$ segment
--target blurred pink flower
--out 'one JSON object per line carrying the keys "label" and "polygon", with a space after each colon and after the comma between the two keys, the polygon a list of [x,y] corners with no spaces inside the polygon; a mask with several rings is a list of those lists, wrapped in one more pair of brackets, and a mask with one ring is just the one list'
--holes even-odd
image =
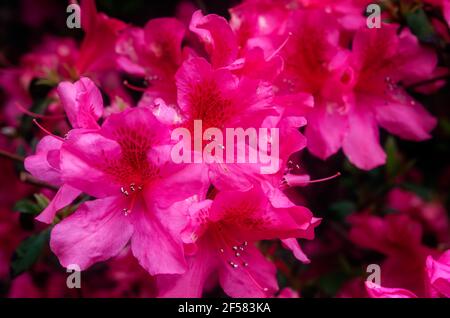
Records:
{"label": "blurred pink flower", "polygon": [[270,297],[278,288],[275,275],[276,270],[273,264],[267,261],[255,246],[256,242],[263,239],[283,239],[301,237],[311,237],[314,227],[314,219],[310,211],[304,207],[294,206],[287,208],[274,208],[260,188],[255,188],[247,192],[227,191],[218,193],[214,200],[195,202],[189,207],[190,221],[182,233],[183,242],[188,245],[189,256],[187,257],[188,269],[186,273],[180,276],[166,276],[158,278],[161,296],[168,297],[200,297],[207,280],[218,275],[221,286],[228,295],[234,297]]}

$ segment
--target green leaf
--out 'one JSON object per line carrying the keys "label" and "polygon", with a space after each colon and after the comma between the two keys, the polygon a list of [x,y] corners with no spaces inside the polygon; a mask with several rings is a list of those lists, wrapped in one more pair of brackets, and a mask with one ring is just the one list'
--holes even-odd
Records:
{"label": "green leaf", "polygon": [[329,297],[335,296],[337,292],[341,289],[342,285],[348,280],[348,278],[344,273],[340,272],[332,272],[324,275],[320,277],[317,283],[321,290]]}
{"label": "green leaf", "polygon": [[395,140],[392,136],[389,136],[385,144],[385,149],[387,156],[386,168],[387,174],[390,178],[392,178],[396,176],[398,172],[401,165],[401,163],[398,152],[397,146]]}
{"label": "green leaf", "polygon": [[49,200],[44,194],[34,194],[34,196],[36,200],[37,204],[41,210],[41,211],[45,209],[49,204],[50,201]]}
{"label": "green leaf", "polygon": [[416,184],[408,183],[407,184],[406,182],[401,184],[401,187],[404,189],[414,193],[422,198],[427,201],[431,200],[432,197],[431,190],[422,186]]}
{"label": "green leaf", "polygon": [[446,118],[440,118],[439,121],[439,126],[442,131],[447,137],[450,136],[450,120]]}
{"label": "green leaf", "polygon": [[346,200],[342,200],[344,201],[339,201],[335,203],[333,203],[330,207],[331,212],[335,212],[339,219],[344,220],[345,220],[347,216],[356,211],[356,205],[354,202]]}
{"label": "green leaf", "polygon": [[26,214],[37,215],[43,210],[39,205],[27,199],[24,199],[17,202],[16,203],[13,209],[14,211]]}
{"label": "green leaf", "polygon": [[47,244],[49,240],[50,232],[50,228],[45,230],[38,234],[30,236],[30,237],[22,241],[18,248],[16,250],[13,256],[11,264],[11,273],[12,277],[16,277],[24,272],[28,270],[35,264],[39,257],[43,249]]}
{"label": "green leaf", "polygon": [[414,34],[418,37],[420,41],[428,43],[436,43],[438,40],[437,36],[433,27],[424,10],[422,9],[418,9],[411,12],[408,12],[405,17],[407,25],[408,25],[412,32]]}

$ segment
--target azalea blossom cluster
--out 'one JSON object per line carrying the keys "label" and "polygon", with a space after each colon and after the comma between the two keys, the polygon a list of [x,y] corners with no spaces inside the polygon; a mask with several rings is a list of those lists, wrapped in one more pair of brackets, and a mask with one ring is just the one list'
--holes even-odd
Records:
{"label": "azalea blossom cluster", "polygon": [[[325,181],[341,174],[319,176],[322,180],[311,180],[309,174],[318,175],[303,166],[300,154],[306,151],[321,160],[335,158],[340,150],[351,165],[365,173],[386,164],[388,156],[380,141],[380,128],[401,139],[418,142],[430,139],[438,120],[416,98],[417,94],[432,94],[444,86],[448,69],[440,65],[436,50],[422,43],[413,32],[397,23],[390,12],[383,12],[383,22],[379,28],[368,28],[364,11],[371,1],[246,0],[230,9],[230,19],[204,12],[187,2],[179,7],[177,17],[153,18],[140,28],[97,11],[94,0],[81,0],[81,21],[84,35],[80,45],[71,38],[48,37],[35,49],[22,57],[19,66],[1,69],[0,82],[7,93],[2,118],[12,128],[19,127],[18,117],[32,118],[40,136],[34,150],[27,145],[23,176],[44,187],[44,203],[36,218],[40,225],[49,224],[49,247],[63,267],[78,266],[83,272],[107,261],[113,264],[108,270],[109,279],[120,282],[113,295],[122,296],[132,284],[141,286],[141,297],[201,297],[219,286],[229,297],[297,297],[299,289],[280,289],[277,273],[281,267],[266,242],[292,253],[290,257],[312,269],[317,265],[308,257],[327,248],[314,240],[319,224],[328,221],[309,209],[307,200],[292,193],[319,181]],[[360,277],[351,279],[337,294],[343,297],[450,297],[450,230],[447,212],[441,203],[428,203],[411,192],[396,188],[387,193],[387,206],[396,212],[383,216],[374,214],[367,208],[348,216],[349,241],[361,248],[375,251],[381,255],[381,283],[366,282]],[[56,295],[49,291],[37,291],[28,276],[20,276],[10,294],[19,296],[24,285],[35,296]],[[173,133],[181,130],[191,133],[183,141],[182,158],[194,158],[207,152],[211,160],[174,160],[173,155],[181,140]],[[230,144],[207,131],[241,128],[242,136]],[[36,80],[47,89],[43,103],[29,107],[36,99],[29,93]],[[432,1],[444,16],[441,27],[448,29],[449,1]],[[260,147],[255,147],[247,133],[252,130],[272,132],[258,135]],[[111,296],[106,291],[93,287],[85,294],[94,297]],[[424,233],[431,233],[438,243],[431,247],[423,243]],[[12,239],[12,229],[18,222],[14,219],[0,234]],[[268,155],[276,158],[276,169],[264,170]],[[243,159],[257,152],[256,161],[248,162]],[[196,128],[199,122],[205,132],[198,135]],[[24,189],[23,197],[32,190]]]}

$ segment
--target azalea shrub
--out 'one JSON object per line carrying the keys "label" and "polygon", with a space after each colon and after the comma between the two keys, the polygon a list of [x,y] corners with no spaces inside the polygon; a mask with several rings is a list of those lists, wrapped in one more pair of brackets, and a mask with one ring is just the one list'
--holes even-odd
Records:
{"label": "azalea shrub", "polygon": [[24,0],[2,4],[0,74],[0,158],[2,170],[0,185],[0,295],[4,297],[362,297],[383,298],[450,297],[450,231],[449,214],[450,144],[449,77],[450,55],[450,1],[446,0],[320,0],[167,1],[163,4],[146,1],[82,0],[78,2]]}

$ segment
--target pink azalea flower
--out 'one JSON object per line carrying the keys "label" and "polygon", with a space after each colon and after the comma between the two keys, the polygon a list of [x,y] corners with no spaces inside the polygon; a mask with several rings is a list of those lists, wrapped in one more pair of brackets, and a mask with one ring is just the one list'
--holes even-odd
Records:
{"label": "pink azalea flower", "polygon": [[190,30],[196,34],[204,44],[206,50],[210,57],[210,61],[213,68],[223,67],[231,64],[238,58],[238,45],[236,36],[230,27],[226,19],[218,15],[210,14],[204,17],[199,9],[193,14],[190,25]]}
{"label": "pink azalea flower", "polygon": [[102,13],[98,13],[95,5],[95,1],[91,0],[81,0],[82,26],[85,32],[85,36],[81,45],[78,58],[75,65],[76,69],[80,75],[95,72],[100,72],[116,66],[116,61],[115,46],[120,32],[127,27],[125,23],[119,20],[109,17]]}
{"label": "pink azalea flower", "polygon": [[[438,297],[450,297],[450,250],[446,250],[436,261],[432,256],[428,256],[426,260],[426,269],[427,275],[425,279],[427,288],[426,293],[422,296],[435,298]],[[386,288],[370,282],[366,282],[365,284],[368,294],[373,298],[417,298],[418,296],[408,289],[396,288]]]}
{"label": "pink azalea flower", "polygon": [[243,48],[248,48],[258,46],[268,51],[273,50],[270,38],[277,38],[285,33],[288,20],[295,6],[290,6],[291,1],[253,0],[248,0],[230,9],[231,19],[230,24],[236,35],[239,46]]}
{"label": "pink azalea flower", "polygon": [[[429,78],[436,67],[436,58],[433,52],[419,46],[417,39],[405,30],[400,35],[396,34],[397,27],[385,25],[379,29],[361,29],[356,32],[350,53],[340,47],[339,29],[333,20],[325,17],[323,12],[298,12],[299,18],[295,20],[292,39],[287,44],[284,53],[286,64],[283,82],[284,89],[292,92],[299,91],[312,93],[315,99],[315,107],[306,115],[308,122],[306,133],[308,148],[312,153],[320,158],[325,159],[342,148],[348,159],[359,168],[368,170],[384,163],[386,156],[379,143],[378,125],[394,134],[406,139],[418,141],[428,138],[437,121],[420,104],[409,97],[399,83],[407,84]],[[317,29],[316,20],[327,21]]]}
{"label": "pink azalea flower", "polygon": [[28,53],[21,57],[19,67],[10,67],[0,70],[0,84],[7,95],[7,100],[4,114],[9,125],[16,126],[18,122],[19,116],[23,114],[18,105],[27,108],[31,105],[32,101],[28,91],[30,85],[33,79],[38,78],[56,82],[63,78],[70,78],[70,66],[73,65],[77,55],[76,42],[69,38],[60,38],[47,36],[43,40],[41,44]]}
{"label": "pink azalea flower", "polygon": [[57,212],[68,205],[80,195],[80,191],[64,183],[61,178],[60,161],[60,151],[63,141],[60,140],[52,136],[46,136],[41,140],[37,146],[35,154],[27,157],[25,160],[25,168],[34,176],[50,184],[60,187],[58,191],[49,204],[36,219],[47,224],[52,222]]}
{"label": "pink azalea flower", "polygon": [[133,253],[140,263],[150,274],[167,273],[181,273],[186,269],[181,242],[176,235],[176,224],[182,224],[184,216],[177,214],[171,216],[166,209],[173,203],[199,192],[203,183],[201,171],[198,166],[188,167],[173,164],[170,157],[169,132],[167,127],[158,122],[149,110],[144,108],[137,108],[110,115],[99,130],[73,129],[61,149],[61,175],[65,183],[98,199],[82,204],[75,213],[66,218],[53,229],[50,244],[53,251],[58,257],[62,265],[78,264],[83,270],[96,262],[105,260],[119,253],[130,240]]}
{"label": "pink azalea flower", "polygon": [[[52,223],[56,212],[73,202],[82,192],[67,184],[61,179],[60,158],[60,150],[65,140],[50,135],[45,137],[39,142],[34,155],[28,156],[25,160],[25,168],[34,176],[55,186],[60,186],[58,191],[47,207],[36,219],[45,223]],[[67,82],[60,83],[57,89],[58,94],[65,111],[73,128],[99,129],[97,121],[102,115],[103,111],[103,103],[101,93],[92,81],[87,78],[82,78],[74,84]]]}
{"label": "pink azalea flower", "polygon": [[218,193],[214,200],[208,200],[192,203],[189,209],[190,221],[182,233],[183,240],[191,254],[187,257],[188,269],[186,273],[180,276],[158,276],[160,295],[164,297],[201,297],[205,284],[213,277],[218,277],[220,284],[226,293],[232,297],[271,297],[278,288],[275,276],[275,267],[260,252],[254,244],[260,240],[265,239],[283,239],[310,236],[314,227],[312,215],[308,209],[298,206],[293,206],[289,208],[274,208],[261,189],[255,188],[247,192],[226,191]]}
{"label": "pink azalea flower", "polygon": [[236,77],[227,69],[214,70],[203,58],[194,58],[183,63],[176,76],[178,92],[178,104],[182,118],[188,125],[192,125],[194,120],[202,120],[204,129],[211,127],[223,128],[232,127],[262,127],[262,123],[267,116],[276,114],[271,103],[272,95],[272,88],[267,84],[259,81]]}
{"label": "pink azalea flower", "polygon": [[[342,142],[343,149],[349,159],[357,166],[364,169],[370,169],[385,162],[385,154],[378,142],[378,125],[384,128],[389,132],[405,139],[418,141],[430,138],[430,131],[436,126],[436,119],[429,114],[421,105],[410,97],[398,83],[408,84],[430,78],[436,66],[437,61],[434,52],[419,46],[418,41],[409,31],[405,30],[398,35],[396,26],[385,26],[379,29],[364,29],[357,32],[354,39],[351,59],[354,63],[355,76],[349,81],[354,81],[355,85],[353,91],[354,104],[347,113],[348,126],[347,133]],[[337,132],[342,134],[345,129]]]}
{"label": "pink azalea flower", "polygon": [[[345,109],[347,101],[341,95],[349,89],[339,81],[337,73],[345,68],[348,53],[339,46],[339,27],[336,21],[320,11],[297,11],[289,22],[288,29],[292,34],[285,47],[281,52],[285,62],[284,70],[277,83],[282,93],[293,94],[306,91],[314,96],[314,108],[302,110],[307,114],[308,125],[306,131],[306,136],[308,140],[308,149],[314,154],[322,158],[327,157],[338,150],[342,139],[339,134],[329,133],[329,126],[336,130],[346,126],[340,115]],[[316,21],[324,21],[318,26]]]}
{"label": "pink azalea flower", "polygon": [[[193,58],[184,62],[176,75],[176,80],[178,91],[178,103],[171,126],[177,127],[181,126],[187,128],[195,139],[194,126],[194,120],[201,120],[203,132],[209,128],[220,128],[225,137],[225,128],[234,128],[239,127],[246,129],[250,127],[259,128],[264,126],[264,122],[268,116],[274,116],[278,114],[272,101],[272,88],[267,84],[258,80],[236,77],[229,69],[212,69],[211,65],[202,58]],[[259,173],[257,164],[218,164],[210,164],[208,168],[211,174],[211,182],[219,188],[225,186],[248,190],[251,186],[250,175]],[[162,110],[163,115],[168,112]],[[222,162],[226,161],[222,157]]]}
{"label": "pink azalea flower", "polygon": [[150,20],[143,29],[132,27],[125,29],[116,43],[117,61],[118,65],[126,72],[130,74],[142,77],[150,84],[145,94],[145,103],[152,103],[155,98],[162,98],[167,102],[174,103],[176,99],[176,88],[174,84],[174,77],[176,72],[183,61],[182,44],[185,34],[185,28],[181,22],[174,18],[160,18]]}
{"label": "pink azalea flower", "polygon": [[336,16],[338,21],[343,28],[353,31],[359,28],[366,27],[366,18],[364,14],[366,11],[367,5],[374,2],[370,0],[345,0],[341,1],[325,0],[299,0],[299,2],[304,8],[309,9],[320,9],[329,14]]}
{"label": "pink azalea flower", "polygon": [[429,255],[426,261],[426,267],[429,281],[430,285],[430,294],[435,297],[440,296],[448,298],[450,297],[450,250],[447,250],[436,259]]}
{"label": "pink azalea flower", "polygon": [[62,104],[72,127],[74,128],[99,129],[99,126],[96,121],[103,116],[103,100],[100,91],[94,83],[88,78],[82,78],[73,84],[69,82],[63,82],[58,85],[57,91]]}
{"label": "pink azalea flower", "polygon": [[426,202],[421,198],[415,194],[401,189],[393,189],[388,196],[388,206],[393,209],[401,213],[404,213],[409,215],[423,224],[424,229],[435,235],[438,241],[445,244],[449,242],[450,238],[449,222],[447,212],[440,202]]}
{"label": "pink azalea flower", "polygon": [[[438,256],[439,252],[422,244],[422,230],[421,226],[407,215],[391,214],[383,218],[376,216],[370,216],[366,214],[353,215],[349,218],[352,228],[349,235],[350,240],[359,246],[379,252],[386,255],[386,259],[380,264],[381,268],[381,286],[388,288],[399,288],[407,290],[420,297],[424,297],[430,294],[427,279],[426,261],[429,256]],[[391,291],[396,293],[399,291]]]}
{"label": "pink azalea flower", "polygon": [[31,52],[26,54],[21,58],[19,67],[12,67],[0,71],[0,83],[6,90],[8,95],[7,114],[8,123],[15,126],[17,122],[17,117],[23,113],[18,107],[17,103],[22,107],[28,108],[32,101],[28,91],[29,85],[33,79],[40,79],[55,84],[63,80],[73,80],[83,75],[88,75],[101,82],[105,91],[112,99],[116,96],[120,96],[124,99],[128,99],[122,88],[111,88],[111,83],[117,81],[118,75],[110,70],[116,71],[116,55],[114,49],[119,33],[125,26],[123,22],[110,18],[96,10],[94,0],[82,0],[83,17],[82,22],[85,33],[80,49],[72,38],[45,37],[42,44],[37,47]]}

